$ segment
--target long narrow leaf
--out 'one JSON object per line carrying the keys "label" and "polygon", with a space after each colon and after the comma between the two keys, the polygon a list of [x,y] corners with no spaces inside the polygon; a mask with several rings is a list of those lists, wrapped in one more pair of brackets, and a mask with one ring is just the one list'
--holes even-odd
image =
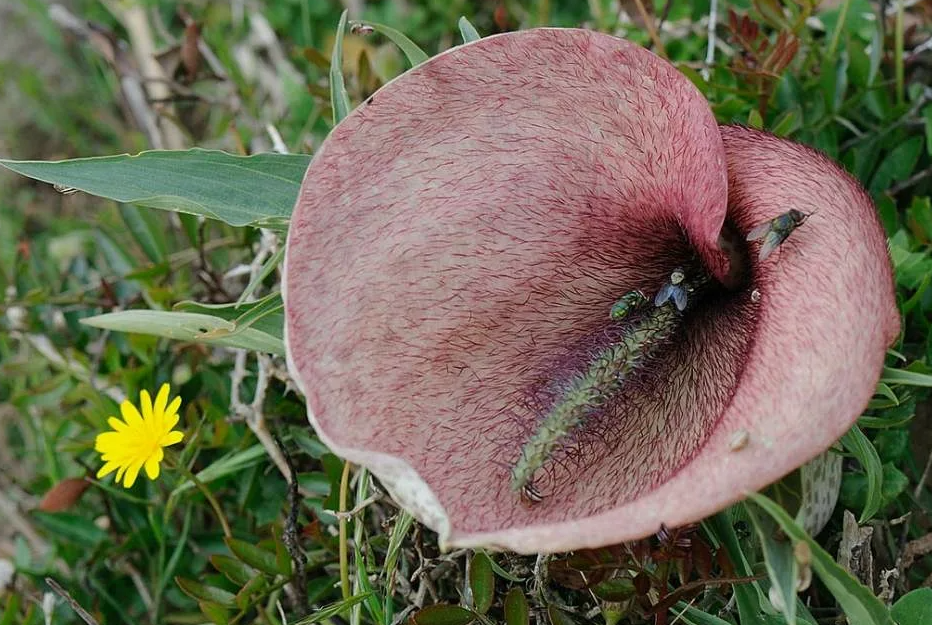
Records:
{"label": "long narrow leaf", "polygon": [[332,618],[343,613],[352,607],[367,599],[372,593],[364,593],[350,597],[345,600],[333,603],[310,615],[295,622],[294,625],[308,625]]}
{"label": "long narrow leaf", "polygon": [[458,26],[464,43],[470,43],[479,40],[481,37],[473,25],[469,22],[465,16],[461,16],[458,21]]}
{"label": "long narrow leaf", "polygon": [[867,479],[867,490],[865,504],[858,523],[864,523],[876,514],[882,504],[883,468],[879,455],[871,442],[863,433],[856,424],[844,435],[841,441],[845,448],[855,456],[864,469]]}
{"label": "long narrow leaf", "polygon": [[765,564],[772,586],[771,593],[775,589],[783,603],[783,615],[787,625],[796,625],[796,586],[799,572],[798,564],[793,555],[792,544],[787,541],[779,542],[773,538],[773,521],[768,517],[760,517],[753,506],[745,507],[757,533],[764,554]]}
{"label": "long narrow leaf", "polygon": [[378,23],[365,21],[366,22],[353,22],[351,26],[353,29],[362,28],[370,28],[382,34],[394,43],[405,55],[412,67],[414,67],[426,61],[429,57],[421,48],[405,35],[401,32],[388,26]]}
{"label": "long narrow leaf", "polygon": [[267,153],[243,157],[219,151],[194,148],[189,150],[153,150],[139,153],[58,161],[24,161],[0,160],[0,165],[20,174],[37,180],[74,188],[89,194],[145,207],[202,215],[220,220],[234,226],[259,225],[280,225],[290,218],[300,185],[310,160],[308,155]]}
{"label": "long narrow leaf", "polygon": [[924,387],[932,387],[932,375],[916,372],[888,367],[884,367],[880,382],[888,384],[895,384]]}
{"label": "long narrow leaf", "polygon": [[831,555],[797,525],[785,510],[765,496],[756,493],[748,495],[750,499],[772,517],[789,537],[796,541],[803,541],[808,544],[812,553],[812,568],[838,602],[851,625],[895,625],[889,611],[877,597],[836,562]]}
{"label": "long narrow leaf", "polygon": [[245,288],[236,302],[237,306],[239,306],[246,302],[249,297],[253,294],[255,290],[281,263],[284,257],[285,249],[285,245],[280,245],[272,255],[266,260],[261,269]]}
{"label": "long narrow leaf", "polygon": [[339,20],[330,62],[330,86],[331,106],[333,113],[333,121],[334,127],[349,114],[351,107],[342,71],[343,51],[343,42],[347,21],[348,11],[344,10]]}
{"label": "long narrow leaf", "polygon": [[151,335],[177,340],[218,345],[280,355],[285,354],[284,345],[281,339],[254,328],[249,328],[234,334],[235,324],[220,318],[203,314],[146,310],[129,310],[89,317],[81,320],[84,324],[103,329]]}

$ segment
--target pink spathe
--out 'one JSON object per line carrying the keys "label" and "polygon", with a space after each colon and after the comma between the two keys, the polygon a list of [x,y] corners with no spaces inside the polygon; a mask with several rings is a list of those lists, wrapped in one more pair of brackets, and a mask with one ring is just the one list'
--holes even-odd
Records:
{"label": "pink spathe", "polygon": [[[790,471],[828,447],[853,423],[873,392],[886,348],[899,328],[885,240],[869,200],[856,183],[828,159],[809,149],[745,128],[718,127],[702,95],[667,62],[628,42],[587,30],[540,29],[492,37],[441,54],[385,86],[332,131],[309,167],[291,223],[286,258],[286,330],[290,369],[306,394],[310,418],[324,441],[338,454],[370,468],[402,504],[454,546],[488,545],[526,552],[550,552],[610,544],[702,518]],[[605,340],[611,304],[632,288],[655,293],[674,267],[703,266],[725,283],[688,311],[674,341],[549,463],[540,504],[526,506],[509,487],[509,471],[558,390]],[[815,214],[764,264],[746,250],[723,252],[721,230],[741,234],[791,208]],[[729,440],[739,428],[750,434],[746,448],[730,452]]]}

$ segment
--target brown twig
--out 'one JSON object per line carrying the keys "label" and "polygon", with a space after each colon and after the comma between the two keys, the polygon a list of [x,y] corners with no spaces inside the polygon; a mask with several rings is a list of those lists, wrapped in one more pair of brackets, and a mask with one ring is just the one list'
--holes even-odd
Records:
{"label": "brown twig", "polygon": [[46,577],[45,581],[53,591],[69,604],[72,609],[87,625],[99,625],[96,619],[81,606],[66,590],[50,577]]}
{"label": "brown twig", "polygon": [[299,541],[298,517],[300,505],[300,497],[297,478],[297,472],[291,456],[278,436],[272,435],[286,462],[289,471],[288,480],[289,484],[288,497],[288,513],[285,519],[282,539],[294,565],[292,580],[295,592],[296,607],[301,611],[302,615],[309,613],[309,608],[306,591],[307,585],[305,563],[305,557],[300,548]]}
{"label": "brown twig", "polygon": [[644,23],[656,53],[663,58],[667,58],[666,50],[660,38],[651,15],[647,11],[642,0],[633,0],[640,16]]}
{"label": "brown twig", "polygon": [[[895,195],[909,188],[927,178],[932,177],[932,167],[919,171],[908,178],[890,187],[888,191],[889,195]],[[929,470],[928,465],[923,475],[928,475]],[[930,460],[932,460],[932,455],[930,455]]]}
{"label": "brown twig", "polygon": [[[163,70],[156,57],[155,42],[145,9],[141,4],[117,2],[104,2],[126,30],[133,54],[141,76],[147,78],[166,78]],[[176,116],[170,107],[163,107],[159,127],[162,145],[169,149],[182,149],[186,147],[186,141],[183,132],[172,120]],[[147,82],[145,86],[146,95],[153,100],[162,100],[170,96],[170,89],[160,82]]]}

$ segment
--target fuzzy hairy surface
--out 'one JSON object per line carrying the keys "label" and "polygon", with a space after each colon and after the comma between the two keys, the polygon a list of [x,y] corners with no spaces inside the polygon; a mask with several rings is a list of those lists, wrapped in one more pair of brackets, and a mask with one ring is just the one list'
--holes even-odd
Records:
{"label": "fuzzy hairy surface", "polygon": [[608,342],[608,346],[597,352],[585,366],[553,400],[546,402],[551,406],[543,420],[522,448],[511,474],[512,490],[518,492],[527,484],[534,484],[535,474],[552,459],[555,451],[567,445],[566,437],[572,434],[580,426],[586,426],[585,433],[591,434],[593,429],[592,418],[605,423],[598,413],[604,409],[614,410],[620,391],[628,384],[632,383],[631,374],[646,366],[651,355],[676,330],[678,316],[671,305],[656,307],[648,304],[647,311],[622,330],[618,338]]}
{"label": "fuzzy hairy surface", "polygon": [[[335,129],[309,167],[292,220],[286,256],[286,339],[291,370],[306,394],[311,422],[334,451],[373,470],[399,501],[452,545],[495,545],[525,552],[558,551],[628,540],[700,518],[783,475],[825,449],[853,422],[871,395],[887,345],[899,328],[884,238],[867,197],[854,181],[826,158],[806,148],[743,128],[718,128],[702,96],[673,67],[634,44],[589,31],[541,29],[486,38],[435,57],[387,85]],[[677,266],[703,268],[722,278],[728,271],[728,256],[717,246],[725,217],[739,235],[789,209],[820,210],[763,264],[739,248],[749,267],[738,288],[720,289],[687,312],[668,345],[554,455],[545,502],[524,507],[509,486],[510,467],[571,377],[614,339],[607,311],[627,291],[655,292]],[[748,430],[748,444],[736,453],[728,447],[737,429]]]}

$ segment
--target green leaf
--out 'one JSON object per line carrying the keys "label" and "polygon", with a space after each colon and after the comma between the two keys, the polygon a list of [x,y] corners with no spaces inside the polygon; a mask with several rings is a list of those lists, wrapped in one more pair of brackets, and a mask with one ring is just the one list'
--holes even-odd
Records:
{"label": "green leaf", "polygon": [[133,156],[128,154],[57,161],[22,161],[0,160],[0,165],[25,176],[50,183],[72,187],[93,195],[146,207],[202,215],[218,219],[234,226],[283,224],[290,217],[302,179],[310,161],[307,155],[269,153],[243,157],[219,151],[196,148],[182,151],[162,150],[145,151]]}
{"label": "green leaf", "polygon": [[478,32],[465,16],[461,16],[458,21],[458,26],[464,43],[470,43],[479,40],[481,37]]}
{"label": "green leaf", "polygon": [[524,578],[519,577],[510,573],[504,569],[496,562],[490,558],[489,560],[491,564],[493,570],[495,574],[504,579],[516,583],[520,583],[524,582]]}
{"label": "green leaf", "polygon": [[259,575],[259,572],[238,559],[222,554],[213,554],[209,558],[212,565],[228,579],[235,584],[242,586],[246,584]]}
{"label": "green leaf", "polygon": [[800,572],[798,564],[793,554],[793,545],[788,541],[784,540],[780,542],[774,539],[774,528],[773,523],[768,517],[762,518],[757,515],[752,506],[746,506],[749,517],[756,530],[759,541],[762,547],[766,567],[772,586],[779,594],[784,607],[782,611],[787,625],[796,625],[796,587]]}
{"label": "green leaf", "polygon": [[154,215],[149,211],[143,211],[137,206],[129,204],[120,204],[119,208],[123,220],[131,234],[147,257],[154,263],[163,263],[168,252],[168,248],[164,233],[163,226],[157,222]]}
{"label": "green leaf", "polygon": [[470,563],[469,582],[473,597],[473,606],[476,612],[484,614],[489,610],[494,599],[495,582],[494,575],[489,557],[484,553],[476,551]]}
{"label": "green leaf", "polygon": [[897,384],[910,386],[927,387],[932,387],[932,375],[900,369],[896,369],[889,367],[884,367],[880,381],[887,384]]}
{"label": "green leaf", "polygon": [[388,26],[378,23],[366,21],[355,21],[351,23],[351,30],[368,27],[380,33],[386,37],[402,50],[412,67],[414,67],[428,60],[428,55],[418,46],[414,42],[401,32]]}
{"label": "green leaf", "polygon": [[893,149],[881,163],[870,183],[869,190],[872,196],[877,196],[890,187],[893,182],[905,180],[914,170],[922,148],[923,138],[917,136],[907,140]]}
{"label": "green leaf", "polygon": [[677,615],[673,618],[678,618],[680,622],[690,625],[732,625],[728,622],[718,617],[693,607],[685,602],[679,602],[670,610]]}
{"label": "green leaf", "polygon": [[[866,474],[859,472],[846,472],[843,477],[840,495],[840,500],[846,508],[855,509],[863,507],[866,500],[866,496],[868,480]],[[883,483],[881,493],[880,510],[884,509],[889,505],[907,489],[909,484],[908,478],[893,463],[885,463],[882,468]]]}
{"label": "green leaf", "polygon": [[775,135],[781,137],[789,136],[800,128],[802,124],[802,113],[799,107],[794,107],[786,111],[775,120],[771,127],[771,132]]}
{"label": "green leaf", "polygon": [[[706,519],[704,523],[710,532],[725,548],[737,575],[744,577],[754,574],[732,524],[736,520],[732,517],[740,512],[744,515],[743,508],[736,505],[726,510]],[[761,621],[765,615],[765,605],[768,611],[774,611],[760,585],[756,580],[747,584],[732,584],[741,623],[756,623]]]}
{"label": "green leaf", "polygon": [[187,551],[188,541],[192,518],[193,505],[188,505],[186,508],[180,536],[175,540],[176,544],[173,552],[163,570],[160,571],[156,588],[155,596],[160,599],[169,581],[173,576],[183,554]]}
{"label": "green leaf", "polygon": [[822,90],[826,108],[831,113],[837,113],[842,105],[847,87],[848,57],[847,48],[842,48],[837,58],[828,60],[822,64]]}
{"label": "green leaf", "polygon": [[314,613],[295,622],[294,625],[310,625],[317,622],[330,619],[343,613],[359,603],[368,599],[370,593],[363,593],[329,605]]}
{"label": "green leaf", "polygon": [[21,623],[19,611],[21,601],[19,593],[10,593],[6,599],[5,607],[0,617],[0,625],[14,625],[17,623]]}
{"label": "green leaf", "polygon": [[282,571],[279,567],[275,553],[252,544],[238,539],[230,538],[226,538],[225,542],[234,555],[246,564],[254,568],[271,575],[284,574],[290,574],[290,567],[288,571]]}
{"label": "green leaf", "polygon": [[235,334],[236,324],[214,316],[192,313],[146,310],[127,310],[84,318],[81,323],[102,329],[150,335],[177,340],[218,345],[280,355],[285,353],[284,343],[281,339],[253,328],[247,328]]}
{"label": "green leaf", "polygon": [[262,593],[266,590],[267,582],[267,578],[261,575],[258,575],[245,583],[236,595],[235,603],[242,611],[247,609],[261,599]]}
{"label": "green leaf", "polygon": [[253,328],[279,339],[283,339],[284,321],[284,308],[281,293],[275,292],[253,302],[229,304],[204,304],[188,300],[177,303],[173,308],[174,311],[209,315],[233,322],[235,327],[224,335],[221,331],[213,332],[212,337],[227,336],[234,336],[249,328]]}
{"label": "green leaf", "polygon": [[383,572],[386,578],[393,576],[398,559],[400,555],[404,540],[413,524],[414,519],[412,515],[405,511],[401,511],[396,519],[390,535],[383,568]]}
{"label": "green leaf", "polygon": [[925,128],[925,135],[926,149],[928,154],[932,155],[932,105],[928,105],[923,108],[922,112]]}
{"label": "green leaf", "polygon": [[410,618],[412,625],[467,625],[475,620],[478,617],[472,612],[459,606],[453,605],[440,604],[426,607],[414,613]]}
{"label": "green leaf", "polygon": [[228,610],[219,604],[207,601],[198,601],[199,609],[200,607],[202,613],[208,618],[210,622],[216,625],[227,625],[230,621],[229,619],[230,615]]}
{"label": "green leaf", "polygon": [[801,529],[786,512],[770,499],[758,493],[753,493],[748,497],[771,516],[788,536],[794,540],[807,542],[812,554],[812,568],[839,604],[851,625],[895,625],[890,613],[880,600],[876,598],[870,590],[855,579],[836,562],[831,555]]}
{"label": "green leaf", "polygon": [[[206,484],[224,477],[241,473],[246,469],[266,459],[267,455],[261,444],[257,444],[241,451],[235,451],[215,461],[197,473],[196,476],[201,483]],[[194,488],[194,484],[189,480],[184,480],[170,494],[170,500],[189,490]]]}
{"label": "green leaf", "polygon": [[907,214],[912,221],[914,221],[921,231],[920,236],[924,236],[926,241],[932,240],[932,199],[925,197],[913,196],[910,206],[907,210]]}
{"label": "green leaf", "polygon": [[893,429],[884,431],[877,434],[874,438],[874,445],[882,462],[887,463],[901,463],[906,460],[909,451],[910,439],[910,433],[904,429]]}
{"label": "green leaf", "polygon": [[591,588],[591,592],[598,599],[604,602],[622,603],[633,597],[637,592],[632,578],[628,577],[616,577],[601,582]]}
{"label": "green leaf", "polygon": [[279,572],[286,577],[290,577],[293,573],[292,567],[293,563],[290,555],[284,543],[282,536],[282,531],[277,525],[273,529],[273,540],[276,558],[276,566]]}
{"label": "green leaf", "polygon": [[284,257],[285,249],[285,245],[280,245],[272,255],[266,260],[261,269],[245,288],[238,299],[236,303],[239,306],[243,305],[249,297],[253,294],[255,290],[281,263]]}
{"label": "green leaf", "polygon": [[882,503],[883,469],[878,453],[871,442],[855,424],[842,438],[841,441],[845,448],[855,456],[864,469],[868,480],[865,505],[858,522],[863,524],[877,513]]}
{"label": "green leaf", "polygon": [[932,622],[932,588],[925,587],[913,590],[900,598],[891,608],[891,614],[898,625],[927,625]]}
{"label": "green leaf", "polygon": [[342,71],[343,53],[343,42],[347,21],[348,11],[344,10],[340,18],[336,32],[333,48],[331,55],[329,76],[330,84],[331,107],[333,112],[333,126],[337,125],[349,114],[351,107]]}
{"label": "green leaf", "polygon": [[762,129],[764,125],[763,119],[760,113],[757,109],[752,109],[749,114],[747,122],[747,125],[753,128],[758,129]]}
{"label": "green leaf", "polygon": [[66,512],[48,513],[36,510],[30,515],[37,524],[50,535],[61,541],[70,541],[88,549],[100,544],[108,537],[107,532],[100,528],[91,520],[76,514]]}
{"label": "green leaf", "polygon": [[570,615],[552,604],[547,605],[547,614],[551,625],[577,625]]}
{"label": "green leaf", "polygon": [[528,603],[523,591],[518,587],[512,587],[504,599],[504,616],[506,625],[529,625],[529,608]]}
{"label": "green leaf", "polygon": [[373,623],[387,623],[384,617],[381,605],[369,578],[366,559],[357,542],[354,546],[354,562],[356,563],[357,571],[356,579],[358,586],[358,590],[368,595],[362,604]]}
{"label": "green leaf", "polygon": [[234,606],[235,595],[225,590],[207,585],[196,581],[176,576],[175,581],[184,593],[196,600],[210,602],[225,606]]}
{"label": "green leaf", "polygon": [[875,390],[875,395],[880,395],[887,398],[895,405],[899,405],[899,399],[892,389],[885,383],[879,382]]}
{"label": "green leaf", "polygon": [[414,520],[413,516],[406,511],[402,511],[397,516],[390,534],[383,567],[383,575],[387,588],[383,609],[384,613],[391,615],[394,608],[392,599],[394,583],[398,560],[401,554],[404,541],[412,526]]}

